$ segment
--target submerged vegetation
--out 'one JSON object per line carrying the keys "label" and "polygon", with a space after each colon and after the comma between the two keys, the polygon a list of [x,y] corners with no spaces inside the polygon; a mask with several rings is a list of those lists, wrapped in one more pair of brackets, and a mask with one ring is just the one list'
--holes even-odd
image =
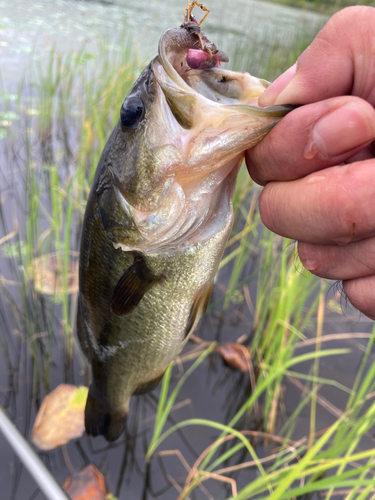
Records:
{"label": "submerged vegetation", "polygon": [[[131,474],[141,475],[144,486],[143,498],[184,498],[288,499],[329,498],[364,499],[374,497],[375,442],[371,432],[375,421],[375,364],[371,363],[375,331],[323,333],[330,319],[342,327],[343,309],[339,294],[328,300],[328,285],[302,270],[294,244],[270,233],[262,226],[257,208],[259,191],[242,168],[234,198],[235,224],[220,269],[207,315],[180,358],[168,370],[160,387],[157,405],[153,395],[132,400],[125,441],[97,450],[89,438],[81,438],[76,449],[64,448],[60,458],[65,470],[56,466],[59,451],[42,456],[62,484],[69,470],[82,460],[98,459],[111,476],[111,492],[124,499],[123,480],[129,487]],[[4,85],[0,93],[0,153],[1,157],[0,210],[0,290],[2,379],[9,387],[1,393],[0,402],[18,423],[27,438],[41,399],[61,382],[88,384],[87,364],[74,337],[77,300],[77,254],[84,208],[99,156],[118,115],[120,105],[143,66],[133,48],[122,40],[118,50],[109,50],[103,41],[96,54],[84,51],[64,56],[52,49],[47,65],[36,64],[33,73],[24,78],[14,94]],[[288,50],[278,46],[267,47],[261,58],[251,47],[235,47],[232,66],[271,80],[291,65],[315,33],[292,40]],[[244,373],[223,366],[218,347],[235,343],[245,365]],[[212,393],[220,398],[220,420],[214,416],[219,412],[194,404],[199,390],[204,390],[207,406]],[[327,376],[327,365],[335,359],[357,373],[351,377]],[[21,481],[19,466],[13,476],[10,498],[15,498]],[[120,463],[117,482],[111,472]],[[192,404],[195,408],[194,418],[187,418]],[[154,493],[150,483],[155,482],[160,490]],[[179,458],[170,464],[170,456]]]}

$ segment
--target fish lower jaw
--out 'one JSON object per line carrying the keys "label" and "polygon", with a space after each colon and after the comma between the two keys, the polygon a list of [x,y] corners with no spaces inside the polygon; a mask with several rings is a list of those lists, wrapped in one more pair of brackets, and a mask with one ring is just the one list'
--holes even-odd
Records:
{"label": "fish lower jaw", "polygon": [[197,183],[193,176],[190,180],[186,178],[177,179],[171,190],[171,195],[168,199],[170,210],[165,210],[165,206],[159,208],[156,212],[140,216],[135,212],[134,220],[138,223],[138,231],[142,236],[143,241],[141,245],[133,245],[126,241],[112,241],[113,247],[125,252],[136,251],[147,253],[194,244],[204,241],[211,236],[211,228],[215,219],[214,227],[225,222],[234,189],[236,178],[243,159],[243,153],[232,159],[224,165],[217,169],[212,171]]}

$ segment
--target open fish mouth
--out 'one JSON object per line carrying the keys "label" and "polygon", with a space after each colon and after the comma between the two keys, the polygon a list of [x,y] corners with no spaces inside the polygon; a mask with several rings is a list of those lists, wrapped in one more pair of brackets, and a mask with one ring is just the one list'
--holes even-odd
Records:
{"label": "open fish mouth", "polygon": [[[118,194],[122,205],[133,221],[133,234],[137,233],[137,238],[116,238],[112,236],[114,246],[125,251],[137,250],[146,253],[165,248],[197,243],[194,233],[203,226],[208,226],[200,235],[200,239],[210,237],[217,226],[219,217],[225,218],[231,210],[231,197],[234,190],[237,172],[243,160],[245,150],[255,146],[291,108],[286,106],[257,107],[258,99],[269,83],[248,74],[223,69],[220,64],[228,61],[228,57],[207,38],[196,23],[191,21],[183,24],[180,28],[168,29],[160,39],[157,56],[146,69],[153,75],[152,103],[136,132],[143,137],[142,147],[153,164],[149,169],[141,167],[137,169],[138,183],[131,193],[125,186]],[[207,224],[211,221],[215,213],[215,225]],[[222,207],[224,196],[226,207]]]}
{"label": "open fish mouth", "polygon": [[[221,67],[221,63],[230,61],[225,53],[217,49],[215,45],[209,41],[195,22],[188,22],[178,29],[174,28],[167,30],[160,39],[158,51],[160,56],[154,62],[154,72],[158,81],[177,120],[185,128],[190,128],[194,126],[204,113],[200,114],[197,109],[198,104],[205,105],[205,99],[222,105],[217,107],[223,119],[226,113],[235,111],[224,105],[243,105],[243,109],[237,108],[236,113],[249,114],[258,113],[262,108],[257,107],[259,97],[270,83],[254,77],[249,74],[226,70]],[[279,107],[267,108],[264,116],[269,117],[270,115],[282,117],[286,112]],[[157,62],[160,62],[169,80],[156,70]],[[199,96],[205,98],[200,100]]]}

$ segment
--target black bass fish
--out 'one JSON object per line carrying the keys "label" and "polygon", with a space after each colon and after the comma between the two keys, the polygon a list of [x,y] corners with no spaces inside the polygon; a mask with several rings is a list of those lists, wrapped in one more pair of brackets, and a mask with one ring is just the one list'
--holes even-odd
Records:
{"label": "black bass fish", "polygon": [[157,57],[144,69],[121,107],[119,120],[111,134],[101,156],[88,200],[83,226],[80,256],[80,287],[77,322],[78,334],[82,348],[91,363],[93,376],[85,411],[85,424],[87,433],[94,436],[102,434],[110,441],[117,439],[123,430],[131,396],[152,390],[159,382],[169,364],[180,352],[206,310],[214,280],[233,222],[232,198],[238,171],[243,160],[245,150],[256,145],[291,108],[286,106],[258,107],[257,100],[269,83],[242,73],[222,69],[221,62],[228,62],[228,57],[207,39],[197,22],[189,20],[180,27],[167,30],[161,37]]}

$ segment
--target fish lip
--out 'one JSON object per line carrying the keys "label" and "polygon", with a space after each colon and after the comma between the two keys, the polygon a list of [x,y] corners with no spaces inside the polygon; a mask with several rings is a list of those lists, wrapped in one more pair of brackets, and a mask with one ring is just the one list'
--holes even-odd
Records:
{"label": "fish lip", "polygon": [[168,34],[174,32],[180,28],[170,28],[165,31],[161,37],[159,41],[158,50],[158,58],[164,70],[171,80],[180,88],[190,93],[191,92],[197,93],[196,91],[187,85],[171,63],[167,55],[166,48],[166,41]]}
{"label": "fish lip", "polygon": [[[222,51],[217,48],[215,44],[208,39],[198,25],[194,22],[183,23],[179,28],[170,28],[165,31],[160,38],[158,46],[158,53],[159,59],[165,71],[172,81],[179,86],[183,90],[199,94],[186,83],[182,78],[170,61],[167,54],[166,48],[168,41],[175,40],[177,46],[186,49],[185,61],[189,49],[195,49],[199,48],[213,56],[219,61],[224,62],[228,62],[229,60],[228,56]],[[194,38],[194,33],[198,37]],[[190,68],[187,64],[188,71]]]}

